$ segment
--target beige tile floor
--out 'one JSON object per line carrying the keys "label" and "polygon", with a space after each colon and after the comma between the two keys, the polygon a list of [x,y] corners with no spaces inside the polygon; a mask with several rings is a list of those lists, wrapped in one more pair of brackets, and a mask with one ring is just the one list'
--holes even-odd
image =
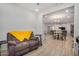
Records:
{"label": "beige tile floor", "polygon": [[72,46],[73,42],[73,38],[69,36],[67,36],[67,39],[63,41],[62,40],[58,40],[52,39],[54,38],[50,35],[46,35],[46,40],[43,41],[43,46],[42,46],[35,50],[30,52],[27,54],[24,55],[27,56],[73,56],[74,54],[74,52]]}

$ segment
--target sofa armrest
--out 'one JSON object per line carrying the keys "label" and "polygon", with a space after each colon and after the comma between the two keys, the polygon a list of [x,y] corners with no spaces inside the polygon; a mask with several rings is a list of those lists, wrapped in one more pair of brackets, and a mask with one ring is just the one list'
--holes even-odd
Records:
{"label": "sofa armrest", "polygon": [[31,37],[32,40],[38,40],[39,42],[38,37]]}
{"label": "sofa armrest", "polygon": [[14,41],[8,41],[9,46],[10,45],[12,45],[16,46],[16,42]]}

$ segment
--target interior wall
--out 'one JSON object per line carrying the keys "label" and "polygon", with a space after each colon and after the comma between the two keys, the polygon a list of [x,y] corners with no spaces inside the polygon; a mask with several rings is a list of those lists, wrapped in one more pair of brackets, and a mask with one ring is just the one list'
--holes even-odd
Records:
{"label": "interior wall", "polygon": [[36,27],[36,21],[35,23],[36,19],[36,13],[30,11],[24,8],[20,7],[16,5],[10,4],[0,4],[0,40],[6,40],[7,38],[6,39],[7,35],[7,32],[14,31],[19,31],[19,30],[23,31],[32,30],[35,34],[37,32]]}
{"label": "interior wall", "polygon": [[75,9],[74,13],[75,12],[74,17],[75,21],[74,19],[74,33],[75,37],[78,36],[79,36],[79,4],[75,4]]}
{"label": "interior wall", "polygon": [[[75,8],[74,13],[75,11],[74,16],[74,39],[76,39],[77,36],[79,36],[79,3],[77,3],[75,4]],[[75,42],[77,41],[75,40],[74,41],[75,45],[74,43],[74,48],[75,52],[74,50],[75,55],[78,55],[79,53],[78,54],[79,49],[78,45],[79,47],[79,44]]]}

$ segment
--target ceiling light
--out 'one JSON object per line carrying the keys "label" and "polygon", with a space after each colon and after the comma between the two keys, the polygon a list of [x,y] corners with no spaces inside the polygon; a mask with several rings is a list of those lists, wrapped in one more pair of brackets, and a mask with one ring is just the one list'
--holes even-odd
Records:
{"label": "ceiling light", "polygon": [[35,9],[36,12],[40,11],[38,10],[40,9]]}
{"label": "ceiling light", "polygon": [[56,22],[60,22],[60,20],[56,19],[52,21]]}
{"label": "ceiling light", "polygon": [[68,13],[69,11],[70,10],[66,10],[64,11]]}

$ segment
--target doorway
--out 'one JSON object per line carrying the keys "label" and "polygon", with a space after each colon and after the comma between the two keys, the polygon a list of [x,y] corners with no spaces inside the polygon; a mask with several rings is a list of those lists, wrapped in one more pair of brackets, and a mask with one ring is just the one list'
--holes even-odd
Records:
{"label": "doorway", "polygon": [[44,29],[44,33],[45,43],[46,45],[46,41],[49,47],[50,48],[47,48],[51,50],[52,48],[51,55],[64,55],[69,56],[70,55],[74,55],[74,51],[72,50],[74,50],[73,46],[74,42],[74,6],[70,6],[72,7],[64,8],[64,9],[53,12],[43,15],[43,19]]}

